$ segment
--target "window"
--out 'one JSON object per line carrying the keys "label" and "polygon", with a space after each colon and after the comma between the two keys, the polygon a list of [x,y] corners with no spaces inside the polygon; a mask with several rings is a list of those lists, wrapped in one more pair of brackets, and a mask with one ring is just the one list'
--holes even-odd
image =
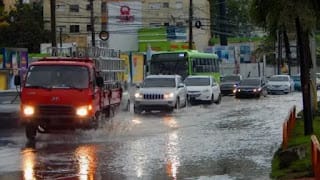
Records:
{"label": "window", "polygon": [[158,10],[161,8],[161,3],[149,3],[149,9]]}
{"label": "window", "polygon": [[161,23],[150,23],[149,25],[152,27],[160,27],[161,25]]}
{"label": "window", "polygon": [[106,2],[102,2],[101,5],[101,12],[107,12],[107,6]]}
{"label": "window", "polygon": [[215,64],[215,60],[210,58],[209,59],[205,58],[199,58],[197,59],[193,59],[192,64],[192,68],[193,72],[197,73],[198,72],[218,72],[219,69],[216,63]]}
{"label": "window", "polygon": [[178,9],[182,9],[183,7],[183,3],[181,2],[176,2],[175,8]]}
{"label": "window", "polygon": [[180,27],[184,25],[184,23],[182,22],[178,22],[177,21],[176,26],[180,26]]}
{"label": "window", "polygon": [[87,32],[91,32],[92,30],[90,23],[88,26],[87,24]]}
{"label": "window", "polygon": [[79,5],[70,5],[70,12],[79,12]]}
{"label": "window", "polygon": [[79,25],[70,25],[70,33],[76,33],[80,32],[80,28]]}
{"label": "window", "polygon": [[89,10],[87,11],[91,10],[91,8],[90,4],[87,4],[86,6],[86,10]]}
{"label": "window", "polygon": [[63,4],[57,4],[56,7],[56,11],[59,12],[64,12],[66,8],[67,7]]}
{"label": "window", "polygon": [[169,3],[168,2],[164,2],[163,4],[163,8],[169,8]]}

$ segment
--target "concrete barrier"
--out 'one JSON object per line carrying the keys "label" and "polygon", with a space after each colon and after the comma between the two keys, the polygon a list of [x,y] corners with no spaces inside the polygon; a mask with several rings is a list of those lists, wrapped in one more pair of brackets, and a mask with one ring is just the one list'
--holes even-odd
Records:
{"label": "concrete barrier", "polygon": [[316,180],[320,180],[320,147],[319,142],[316,136],[314,135],[312,135],[311,138],[311,157],[312,165],[314,176]]}
{"label": "concrete barrier", "polygon": [[290,135],[295,125],[296,117],[296,106],[293,106],[290,110],[289,114],[283,124],[283,128],[282,149],[286,149],[288,145],[288,140],[289,142]]}

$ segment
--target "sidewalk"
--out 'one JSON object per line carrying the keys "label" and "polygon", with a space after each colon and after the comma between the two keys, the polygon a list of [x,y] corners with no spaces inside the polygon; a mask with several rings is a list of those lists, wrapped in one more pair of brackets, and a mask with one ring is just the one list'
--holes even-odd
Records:
{"label": "sidewalk", "polygon": [[19,97],[16,90],[14,89],[11,89],[7,90],[0,90],[0,129],[17,128],[19,123],[19,108],[20,102]]}

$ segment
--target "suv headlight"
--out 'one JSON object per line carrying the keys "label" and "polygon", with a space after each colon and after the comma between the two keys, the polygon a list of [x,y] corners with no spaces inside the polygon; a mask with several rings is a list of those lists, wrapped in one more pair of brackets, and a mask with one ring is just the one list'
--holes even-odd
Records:
{"label": "suv headlight", "polygon": [[135,99],[136,97],[138,99],[143,97],[142,93],[136,92],[138,93],[135,93],[134,97],[135,95]]}
{"label": "suv headlight", "polygon": [[170,92],[172,93],[165,93],[164,95],[164,99],[174,98],[172,97],[174,97],[174,93]]}

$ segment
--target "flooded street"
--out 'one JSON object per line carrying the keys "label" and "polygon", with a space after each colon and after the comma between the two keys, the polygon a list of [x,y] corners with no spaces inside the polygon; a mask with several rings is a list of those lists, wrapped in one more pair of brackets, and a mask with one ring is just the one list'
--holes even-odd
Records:
{"label": "flooded street", "polygon": [[269,179],[272,156],[282,142],[282,124],[293,106],[297,105],[297,111],[302,110],[302,100],[301,93],[295,92],[288,95],[271,95],[257,99],[236,99],[231,96],[223,97],[221,104],[189,106],[175,111],[171,114],[154,112],[140,115],[136,115],[132,112],[124,112],[120,111],[104,125],[103,129],[85,131],[67,132],[63,134],[38,134],[36,144],[28,144],[24,134],[24,129],[2,130],[0,134],[0,179],[120,179],[208,179],[227,180]]}

